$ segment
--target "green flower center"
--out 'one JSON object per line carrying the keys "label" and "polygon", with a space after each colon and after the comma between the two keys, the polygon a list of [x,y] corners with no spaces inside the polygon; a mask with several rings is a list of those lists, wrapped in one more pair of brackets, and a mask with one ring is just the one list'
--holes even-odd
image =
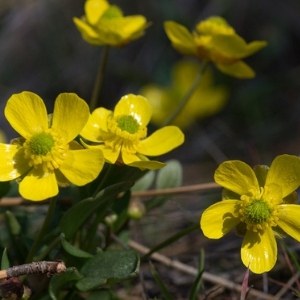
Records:
{"label": "green flower center", "polygon": [[54,139],[53,139],[52,135],[46,132],[42,132],[32,136],[30,140],[28,145],[32,154],[37,155],[45,155],[49,153],[53,147],[55,143]]}
{"label": "green flower center", "polygon": [[122,130],[127,132],[131,134],[137,133],[139,129],[139,125],[137,121],[130,115],[123,115],[125,116],[120,116],[117,120],[118,127]]}
{"label": "green flower center", "polygon": [[266,202],[262,200],[255,200],[245,207],[244,211],[244,215],[247,222],[251,224],[261,224],[265,222],[270,218],[272,214],[272,210]]}

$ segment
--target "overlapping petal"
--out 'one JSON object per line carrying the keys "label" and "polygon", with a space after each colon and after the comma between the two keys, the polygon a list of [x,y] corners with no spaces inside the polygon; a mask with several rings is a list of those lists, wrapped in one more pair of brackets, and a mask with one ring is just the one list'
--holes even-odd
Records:
{"label": "overlapping petal", "polygon": [[209,238],[213,239],[217,239],[222,237],[240,223],[240,219],[236,215],[236,207],[240,200],[223,200],[212,205],[205,210],[202,214],[200,222],[200,225],[204,235]]}
{"label": "overlapping petal", "polygon": [[180,53],[188,55],[196,55],[197,53],[197,46],[194,41],[193,35],[191,34],[187,28],[173,21],[167,21],[165,22],[164,23],[164,29],[174,48],[180,52]]}
{"label": "overlapping petal", "polygon": [[81,150],[72,150],[68,151],[67,156],[62,164],[59,169],[66,178],[72,183],[79,186],[85,185],[95,179],[99,174],[102,169],[104,162],[104,158],[102,152],[98,149],[83,149]]}
{"label": "overlapping petal", "polygon": [[58,193],[58,186],[56,178],[54,172],[48,173],[45,174],[40,168],[38,169],[32,169],[22,180],[19,185],[19,191],[22,197],[29,200],[36,201],[40,201],[56,196]]}
{"label": "overlapping petal", "polygon": [[95,109],[91,115],[90,116],[88,121],[83,129],[80,134],[82,137],[90,141],[95,142],[100,142],[102,141],[101,134],[102,131],[107,131],[107,119],[112,113],[113,112],[109,110],[101,107],[96,109]]}
{"label": "overlapping petal", "polygon": [[150,104],[148,100],[144,97],[139,95],[129,94],[124,96],[118,101],[118,102],[115,107],[114,112],[114,117],[122,116],[127,115],[131,115],[142,127],[146,126],[149,122],[151,118],[152,113],[152,109]]}
{"label": "overlapping petal", "polygon": [[289,235],[299,242],[300,242],[300,205],[294,204],[283,204],[278,207],[278,216],[279,220],[277,221],[277,225],[284,231]]}
{"label": "overlapping petal", "polygon": [[300,158],[296,156],[284,154],[276,157],[273,161],[270,167],[266,180],[266,186],[271,184],[275,184],[280,186],[282,191],[282,196],[285,197],[287,196],[298,188],[300,184]]}
{"label": "overlapping petal", "polygon": [[151,135],[147,138],[141,141],[140,142],[137,147],[137,152],[147,156],[156,156],[164,154],[181,145],[184,141],[184,136],[182,132],[178,127],[174,126],[166,126],[156,131]]}
{"label": "overlapping petal", "polygon": [[42,99],[37,95],[31,92],[26,91],[18,94],[13,94],[8,100],[4,112],[5,116],[11,125],[22,137],[26,138],[30,137],[34,133],[46,130],[48,127],[48,120],[46,108],[44,103]]}
{"label": "overlapping petal", "polygon": [[0,144],[0,181],[7,181],[15,179],[26,173],[30,168],[26,160],[24,160],[24,155],[22,150],[19,146],[15,145],[4,144]]}
{"label": "overlapping petal", "polygon": [[98,21],[105,12],[109,7],[109,3],[105,0],[87,0],[85,4],[85,14],[88,22],[92,25],[96,25]]}
{"label": "overlapping petal", "polygon": [[226,161],[221,164],[217,169],[214,176],[216,182],[223,187],[232,191],[239,195],[248,194],[252,191],[252,193],[259,193],[259,185],[256,177],[254,172],[250,166],[243,162],[238,160],[233,160],[231,161]]}
{"label": "overlapping petal", "polygon": [[75,94],[73,93],[62,93],[57,96],[55,103],[52,121],[52,127],[55,131],[60,132],[62,137],[64,138],[67,143],[73,140],[81,131],[87,122],[89,118],[89,108],[85,101]]}
{"label": "overlapping petal", "polygon": [[74,17],[73,20],[74,23],[81,34],[83,39],[90,43],[94,45],[101,45],[105,44],[105,41],[101,39],[100,41],[99,37],[98,32],[88,24],[84,21],[81,19]]}
{"label": "overlapping petal", "polygon": [[276,262],[277,258],[277,247],[275,237],[273,232],[271,228],[267,227],[262,234],[254,231],[248,230],[244,238],[241,250],[241,257],[244,264],[246,266],[253,272],[259,274],[270,271],[274,266]]}

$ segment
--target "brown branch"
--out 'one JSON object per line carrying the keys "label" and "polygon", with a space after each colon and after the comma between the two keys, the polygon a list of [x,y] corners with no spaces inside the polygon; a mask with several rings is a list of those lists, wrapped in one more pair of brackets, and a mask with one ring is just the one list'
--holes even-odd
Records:
{"label": "brown branch", "polygon": [[[171,267],[188,274],[195,276],[197,276],[198,272],[196,268],[189,266],[177,260],[173,260],[161,254],[157,253],[153,253],[150,257],[155,260],[169,267]],[[234,291],[241,292],[242,286],[224,278],[217,276],[207,272],[203,272],[202,276],[203,280],[211,282],[215,284],[218,284],[227,288]],[[260,299],[269,300],[273,300],[278,299],[273,296],[254,289],[250,289],[248,294]],[[150,249],[132,240],[129,241],[129,246],[142,254],[147,254],[150,250]]]}
{"label": "brown branch", "polygon": [[0,270],[0,279],[5,279],[13,277],[17,277],[22,275],[37,274],[44,274],[51,275],[57,273],[65,272],[66,271],[66,267],[64,263],[65,262],[60,261],[56,262],[52,261],[37,261],[39,262],[34,262],[26,264],[14,266],[9,268],[5,270]]}
{"label": "brown branch", "polygon": [[173,188],[159,189],[143,191],[137,191],[132,193],[133,198],[134,197],[142,197],[155,196],[166,195],[177,194],[192,193],[203,192],[208,190],[219,189],[222,187],[213,182],[208,182],[210,183],[203,183],[197,184],[178,187]]}

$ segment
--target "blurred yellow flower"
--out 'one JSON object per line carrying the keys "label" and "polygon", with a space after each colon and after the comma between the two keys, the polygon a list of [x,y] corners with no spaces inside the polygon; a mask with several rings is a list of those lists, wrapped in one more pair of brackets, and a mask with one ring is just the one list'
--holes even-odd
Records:
{"label": "blurred yellow flower", "polygon": [[23,92],[11,96],[6,105],[4,113],[11,126],[22,136],[16,139],[10,144],[0,144],[0,181],[6,181],[18,179],[19,183],[19,193],[26,199],[36,201],[43,200],[58,194],[58,185],[65,186],[71,183],[80,186],[84,185],[96,178],[103,166],[104,161],[103,154],[98,150],[86,149],[73,140],[79,133],[85,125],[90,115],[88,106],[83,99],[72,93],[62,93],[56,98],[53,114],[48,116],[44,102],[39,96],[31,92]]}
{"label": "blurred yellow flower", "polygon": [[5,136],[2,130],[0,130],[0,143],[4,143],[6,140]]}
{"label": "blurred yellow flower", "polygon": [[276,157],[269,168],[265,166],[259,166],[253,169],[242,161],[235,160],[222,163],[215,172],[215,181],[227,190],[227,194],[222,201],[212,205],[203,212],[200,223],[203,232],[206,237],[213,239],[219,239],[235,227],[244,235],[241,251],[241,257],[245,266],[255,273],[262,273],[271,270],[275,265],[277,258],[277,248],[275,236],[282,231],[289,235],[300,242],[300,205],[294,204],[290,204],[291,195],[295,195],[294,192],[300,185],[300,161],[299,157],[290,155],[281,155]]}
{"label": "blurred yellow flower", "polygon": [[[174,65],[172,72],[171,83],[169,87],[161,87],[157,85],[147,85],[141,89],[141,94],[149,100],[153,108],[153,114],[151,120],[151,122],[159,126],[161,126],[186,94],[190,88],[191,84],[199,73],[199,65],[191,61],[183,60]],[[200,83],[180,113],[172,123],[183,129],[187,127],[198,119],[208,117],[218,112],[222,109],[226,102],[228,94],[226,88],[219,86],[214,86],[212,74],[208,69],[202,76]]]}
{"label": "blurred yellow flower", "polygon": [[166,21],[164,24],[165,31],[173,46],[176,50],[183,54],[196,56],[201,59],[205,60],[212,61],[220,71],[229,75],[239,78],[253,78],[255,74],[254,70],[242,60],[258,51],[268,44],[264,41],[254,41],[247,44],[244,39],[240,37],[230,25],[222,17],[214,16],[198,23],[193,33],[192,33],[184,26],[173,21]]}
{"label": "blurred yellow flower", "polygon": [[166,126],[156,131],[147,138],[147,125],[150,120],[152,111],[151,106],[147,99],[139,95],[128,94],[122,97],[116,105],[113,111],[100,107],[94,110],[87,124],[80,135],[85,139],[92,142],[99,143],[98,145],[88,147],[95,147],[101,149],[106,160],[111,164],[118,163],[140,168],[143,169],[157,169],[162,167],[166,164],[156,161],[149,160],[146,156],[156,156],[164,154],[170,151],[183,143],[184,139],[184,135],[178,127],[174,126]]}
{"label": "blurred yellow flower", "polygon": [[81,34],[83,39],[89,43],[95,45],[100,45],[121,46],[125,45],[131,41],[137,39],[143,35],[145,30],[148,25],[146,18],[141,15],[123,16],[123,13],[120,8],[114,5],[110,5],[108,1],[104,0],[87,0],[85,3],[85,15],[81,18],[74,17],[73,20]]}

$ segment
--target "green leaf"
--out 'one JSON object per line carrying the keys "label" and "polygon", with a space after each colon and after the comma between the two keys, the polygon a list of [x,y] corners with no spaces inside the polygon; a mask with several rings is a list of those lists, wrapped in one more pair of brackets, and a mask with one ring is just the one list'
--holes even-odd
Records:
{"label": "green leaf", "polygon": [[84,258],[89,258],[93,257],[93,255],[76,247],[71,244],[65,239],[64,234],[61,234],[61,243],[64,250],[69,254],[75,257]]}
{"label": "green leaf", "polygon": [[182,167],[180,163],[176,160],[172,160],[168,161],[166,166],[158,172],[156,183],[156,188],[159,189],[169,188],[176,187],[180,186],[182,183]]}
{"label": "green leaf", "polygon": [[111,292],[107,290],[102,290],[104,291],[97,291],[90,293],[86,300],[115,300],[120,299],[115,297],[114,297]]}
{"label": "green leaf", "polygon": [[125,279],[134,275],[135,275],[139,266],[139,257],[134,251],[130,250],[124,250],[120,251],[113,251],[101,252],[92,258],[87,261],[81,269],[81,274],[85,277],[75,284],[79,290],[83,291],[87,291],[98,287],[106,283],[110,279]]}
{"label": "green leaf", "polygon": [[9,268],[10,266],[9,258],[8,257],[7,251],[6,247],[3,251],[1,262],[1,269],[4,270]]}
{"label": "green leaf", "polygon": [[82,277],[77,271],[70,269],[65,272],[61,274],[57,274],[52,277],[50,281],[49,288],[49,294],[52,300],[55,300],[62,299],[58,297],[58,296],[61,289],[68,284],[68,285],[72,282],[80,280]]}
{"label": "green leaf", "polygon": [[122,182],[108,187],[102,190],[93,198],[88,198],[81,201],[76,204],[69,209],[65,214],[60,223],[60,227],[62,231],[65,235],[66,239],[71,239],[88,218],[97,211],[101,210],[105,211],[108,205],[112,204],[112,203],[117,197],[120,192],[128,190],[132,186],[132,182]]}
{"label": "green leaf", "polygon": [[18,221],[13,213],[9,211],[6,211],[5,215],[7,224],[9,229],[10,233],[15,236],[20,234],[21,230],[21,227]]}
{"label": "green leaf", "polygon": [[140,191],[147,190],[153,184],[155,177],[155,172],[153,171],[149,171],[133,185],[132,190],[133,191]]}
{"label": "green leaf", "polygon": [[174,299],[162,280],[154,265],[150,262],[150,270],[153,277],[155,281],[159,287],[161,292],[163,296],[163,299],[168,300],[170,300]]}

